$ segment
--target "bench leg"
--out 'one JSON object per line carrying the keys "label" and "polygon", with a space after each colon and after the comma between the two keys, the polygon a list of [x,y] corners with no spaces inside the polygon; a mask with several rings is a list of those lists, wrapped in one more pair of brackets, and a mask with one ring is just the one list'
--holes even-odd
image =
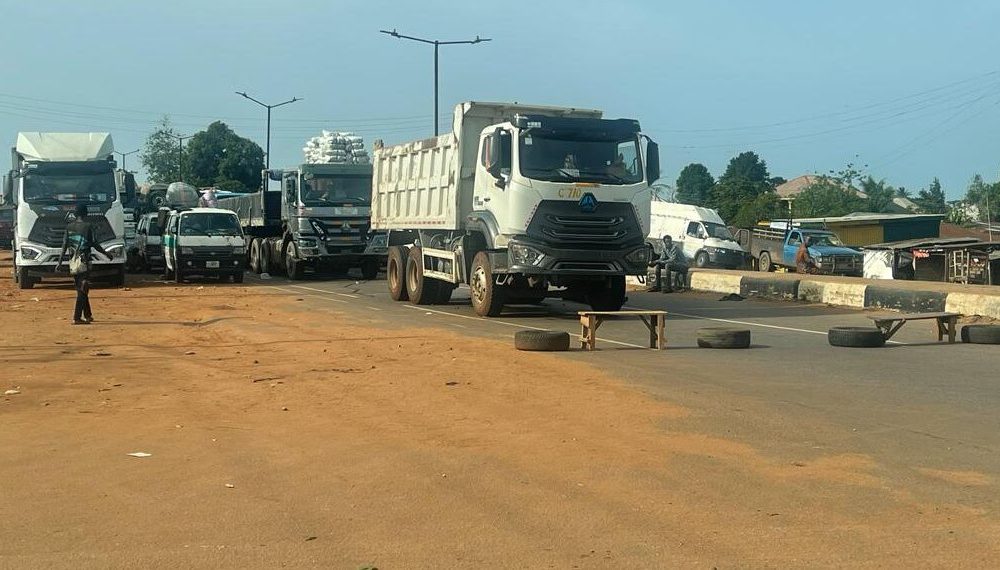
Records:
{"label": "bench leg", "polygon": [[584,350],[589,350],[591,351],[596,349],[596,332],[600,322],[597,316],[590,315],[581,318],[582,329],[581,332],[581,348]]}
{"label": "bench leg", "polygon": [[665,315],[656,315],[656,335],[657,341],[656,348],[660,350],[664,349],[666,345],[666,340],[664,336],[665,322]]}
{"label": "bench leg", "polygon": [[957,317],[948,317],[948,335],[949,343],[955,343],[956,341]]}

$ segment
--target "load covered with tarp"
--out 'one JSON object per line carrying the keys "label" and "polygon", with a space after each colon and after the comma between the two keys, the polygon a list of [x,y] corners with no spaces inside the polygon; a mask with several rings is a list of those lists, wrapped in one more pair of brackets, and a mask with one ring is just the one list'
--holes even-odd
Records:
{"label": "load covered with tarp", "polygon": [[314,164],[368,164],[371,160],[365,148],[363,138],[351,132],[334,132],[323,130],[320,136],[313,137],[307,141],[303,149],[305,157],[305,163]]}
{"label": "load covered with tarp", "polygon": [[198,188],[183,182],[175,182],[168,185],[166,192],[166,205],[173,208],[193,208],[198,206],[200,195]]}

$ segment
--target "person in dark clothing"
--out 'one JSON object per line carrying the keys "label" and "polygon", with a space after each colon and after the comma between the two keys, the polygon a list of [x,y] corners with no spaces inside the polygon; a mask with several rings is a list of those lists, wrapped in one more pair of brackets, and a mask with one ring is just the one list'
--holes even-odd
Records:
{"label": "person in dark clothing", "polygon": [[808,247],[812,245],[811,238],[806,238],[800,245],[800,246],[796,253],[795,260],[797,273],[804,274],[814,274],[818,273],[818,268],[808,251]]}
{"label": "person in dark clothing", "polygon": [[[667,235],[662,237],[663,246],[663,250],[659,258],[652,263],[655,268],[656,284],[648,290],[652,291],[673,292],[673,274],[676,273],[686,284],[686,277],[688,270],[686,259],[682,251],[672,241],[671,236]],[[663,281],[663,274],[666,274],[666,282]]]}
{"label": "person in dark clothing", "polygon": [[75,220],[67,224],[61,255],[56,267],[57,272],[61,266],[68,252],[72,251],[70,264],[77,293],[73,323],[74,325],[90,324],[93,320],[89,297],[90,282],[89,275],[92,250],[96,250],[106,257],[111,258],[96,239],[94,227],[87,219],[87,205],[82,203],[76,206],[75,213]]}

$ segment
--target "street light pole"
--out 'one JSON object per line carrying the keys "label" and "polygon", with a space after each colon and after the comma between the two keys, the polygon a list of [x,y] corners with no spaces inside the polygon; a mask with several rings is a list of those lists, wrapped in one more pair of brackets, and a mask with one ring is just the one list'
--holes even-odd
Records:
{"label": "street light pole", "polygon": [[122,170],[126,170],[126,156],[139,152],[140,148],[132,151],[127,152],[113,151],[117,154],[121,156],[122,162],[122,167],[121,165]]}
{"label": "street light pole", "polygon": [[439,106],[439,47],[443,45],[474,44],[491,41],[491,38],[481,38],[477,35],[474,40],[448,41],[433,40],[400,34],[394,29],[392,31],[384,30],[380,30],[380,32],[398,39],[405,39],[432,45],[434,46],[434,135],[438,137],[439,131],[439,122],[438,118]]}
{"label": "street light pole", "polygon": [[193,137],[195,135],[177,135],[171,134],[170,136],[177,139],[179,144],[178,150],[179,172],[179,181],[183,183],[183,140],[185,140]]}
{"label": "street light pole", "polygon": [[236,92],[236,94],[254,102],[261,106],[266,108],[267,112],[266,152],[266,164],[265,168],[269,171],[270,149],[271,119],[271,109],[292,103],[303,100],[301,98],[293,97],[292,99],[276,104],[267,104],[260,101],[249,95],[245,92]]}

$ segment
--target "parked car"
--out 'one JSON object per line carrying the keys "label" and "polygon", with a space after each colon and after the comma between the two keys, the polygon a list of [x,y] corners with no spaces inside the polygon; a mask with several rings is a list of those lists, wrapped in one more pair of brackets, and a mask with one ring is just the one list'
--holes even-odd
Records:
{"label": "parked car", "polygon": [[162,240],[157,213],[150,213],[142,216],[137,224],[135,252],[139,268],[146,271],[163,268],[164,264],[164,259],[162,247]]}
{"label": "parked car", "polygon": [[163,238],[163,253],[168,273],[179,283],[189,276],[230,278],[237,283],[243,282],[246,265],[246,240],[239,220],[233,211],[214,208],[194,208],[185,210],[175,210],[170,213],[166,223]]}

